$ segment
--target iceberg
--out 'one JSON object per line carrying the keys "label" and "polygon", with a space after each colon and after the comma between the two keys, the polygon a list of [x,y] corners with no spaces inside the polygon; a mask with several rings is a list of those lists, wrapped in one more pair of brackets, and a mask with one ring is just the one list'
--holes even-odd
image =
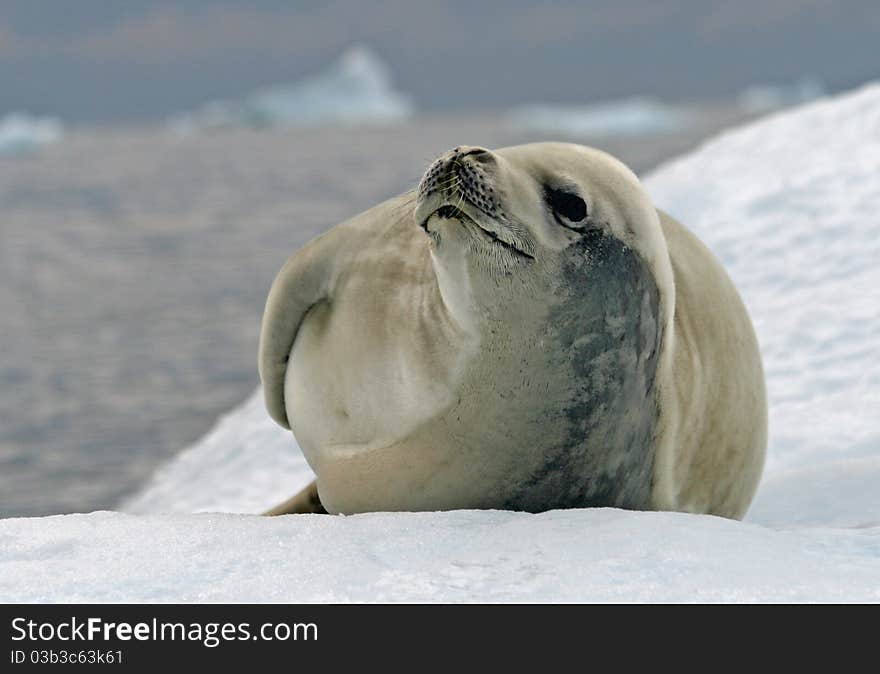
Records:
{"label": "iceberg", "polygon": [[308,127],[342,125],[348,126],[395,123],[403,120],[412,114],[414,107],[410,97],[393,89],[390,71],[374,52],[363,46],[355,46],[346,51],[336,62],[324,71],[295,83],[274,85],[256,90],[240,101],[217,101],[208,103],[197,110],[171,120],[172,128],[180,132],[187,132],[202,128],[240,126],[256,128],[275,127]]}
{"label": "iceberg", "polygon": [[586,138],[629,137],[667,134],[685,129],[693,122],[691,113],[649,97],[633,97],[624,99],[585,105],[565,105],[531,104],[517,107],[507,115],[507,122],[514,129],[520,131],[554,134]]}
{"label": "iceberg", "polygon": [[769,84],[753,85],[746,88],[738,95],[737,99],[740,109],[748,113],[763,113],[812,101],[825,95],[825,86],[819,81],[812,78],[803,78],[792,84],[784,85],[773,85]]}
{"label": "iceberg", "polygon": [[0,156],[22,156],[30,154],[46,145],[56,142],[61,139],[63,131],[62,123],[57,119],[49,117],[39,117],[24,113],[19,112],[7,114],[0,119]]}

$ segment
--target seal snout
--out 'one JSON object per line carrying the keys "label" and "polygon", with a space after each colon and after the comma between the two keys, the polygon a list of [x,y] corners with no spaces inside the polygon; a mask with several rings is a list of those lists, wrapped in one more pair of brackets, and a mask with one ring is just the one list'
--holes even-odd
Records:
{"label": "seal snout", "polygon": [[426,211],[422,218],[448,203],[453,203],[460,207],[471,208],[492,219],[496,219],[503,215],[500,198],[496,189],[497,157],[489,150],[481,147],[459,146],[443,154],[429,166],[418,187],[418,197],[422,211]]}
{"label": "seal snout", "polygon": [[460,158],[471,157],[472,161],[476,161],[480,163],[492,164],[496,161],[492,152],[487,149],[479,147],[463,147],[462,146],[455,148],[452,152],[457,153]]}
{"label": "seal snout", "polygon": [[490,205],[487,195],[493,195],[494,191],[488,171],[492,170],[498,161],[490,150],[478,147],[460,146],[442,155],[430,165],[419,185],[418,192],[420,198],[425,198],[438,191],[445,196],[458,196],[460,191],[465,197],[474,196],[476,200],[486,200],[486,206]]}
{"label": "seal snout", "polygon": [[497,187],[499,163],[495,153],[480,147],[459,146],[444,154],[431,164],[419,185],[417,203],[415,211],[416,223],[438,243],[440,237],[428,227],[428,222],[432,215],[475,225],[477,231],[492,242],[525,259],[534,260],[530,245],[510,230],[508,217],[503,209],[501,196]]}

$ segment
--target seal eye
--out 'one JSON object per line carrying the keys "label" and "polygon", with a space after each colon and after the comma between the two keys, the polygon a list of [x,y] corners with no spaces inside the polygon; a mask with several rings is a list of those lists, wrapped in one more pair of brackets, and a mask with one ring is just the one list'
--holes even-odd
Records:
{"label": "seal eye", "polygon": [[587,216],[587,209],[586,204],[582,198],[571,192],[561,189],[546,188],[545,192],[546,196],[546,200],[553,213],[555,218],[559,224],[569,227],[562,219],[574,224],[581,223]]}

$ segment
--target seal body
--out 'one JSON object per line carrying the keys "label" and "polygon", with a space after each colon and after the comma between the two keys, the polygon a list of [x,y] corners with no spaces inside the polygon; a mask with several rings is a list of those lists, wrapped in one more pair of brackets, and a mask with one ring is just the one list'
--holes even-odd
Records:
{"label": "seal body", "polygon": [[269,293],[261,337],[260,367],[269,414],[293,431],[316,475],[321,506],[330,512],[499,508],[533,511],[590,506],[679,510],[742,517],[760,479],[766,441],[766,404],[760,356],[751,323],[731,281],[709,251],[680,224],[654,208],[633,173],[600,151],[568,144],[537,144],[501,149],[457,148],[432,163],[416,191],[394,198],[330,230],[289,258]]}

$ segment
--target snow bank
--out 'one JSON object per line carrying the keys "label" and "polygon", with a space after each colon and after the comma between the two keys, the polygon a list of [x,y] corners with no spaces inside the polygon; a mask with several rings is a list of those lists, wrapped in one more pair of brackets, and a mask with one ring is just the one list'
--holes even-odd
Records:
{"label": "snow bank", "polygon": [[785,85],[754,85],[746,88],[737,97],[740,108],[749,113],[761,113],[802,104],[822,97],[825,93],[825,87],[820,81],[810,78],[802,78],[793,84]]}
{"label": "snow bank", "polygon": [[174,131],[186,133],[199,129],[230,126],[271,127],[305,127],[329,125],[355,125],[399,122],[412,114],[413,106],[409,97],[394,90],[389,69],[372,51],[362,46],[356,46],[347,51],[325,71],[296,83],[271,86],[256,91],[240,101],[219,101],[208,103],[198,110],[171,121]]}
{"label": "snow bank", "polygon": [[[240,515],[86,515],[0,521],[0,600],[149,601],[343,601],[376,600],[437,601],[813,601],[880,600],[880,296],[880,181],[880,85],[781,114],[725,134],[690,155],[661,167],[644,181],[657,203],[687,223],[720,257],[740,289],[754,319],[764,355],[770,405],[768,469],[746,523],[683,514],[585,510],[544,513],[471,512],[258,518]],[[221,421],[214,431],[163,469],[125,508],[140,513],[233,510],[259,512],[303,486],[312,476],[290,435],[272,424],[256,395]]]}
{"label": "snow bank", "polygon": [[62,136],[62,125],[59,120],[47,117],[38,117],[25,113],[10,113],[0,119],[0,156],[21,156],[30,154],[42,147],[60,140]]}
{"label": "snow bank", "polygon": [[132,513],[170,512],[214,512],[259,513],[287,499],[314,479],[314,475],[290,432],[283,429],[273,422],[266,413],[261,390],[258,390],[242,405],[222,418],[212,431],[157,472],[147,487],[124,504],[123,509]]}
{"label": "snow bank", "polygon": [[538,104],[522,106],[511,111],[507,118],[508,124],[517,131],[551,134],[560,134],[571,137],[600,138],[615,136],[635,136],[664,134],[681,130],[692,124],[691,113],[649,97],[635,97],[614,101],[610,101],[583,106],[549,105]]}
{"label": "snow bank", "polygon": [[350,517],[305,516],[277,518],[225,515],[134,516],[109,513],[0,521],[0,601],[190,602],[509,601],[880,601],[880,529],[780,531],[709,517],[596,509],[551,512],[538,515],[493,511],[461,511],[442,513],[369,514]]}

